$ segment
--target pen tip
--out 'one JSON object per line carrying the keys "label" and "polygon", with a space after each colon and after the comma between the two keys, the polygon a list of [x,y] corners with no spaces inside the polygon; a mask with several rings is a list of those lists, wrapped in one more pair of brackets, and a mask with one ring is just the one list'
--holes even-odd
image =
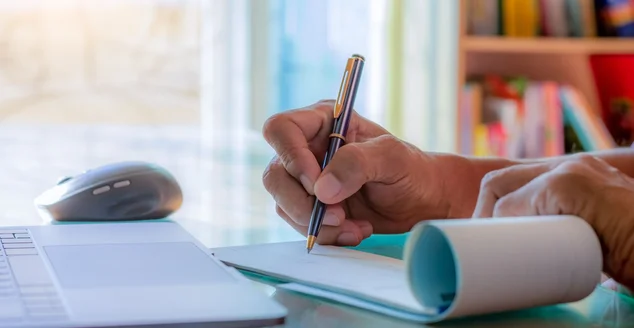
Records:
{"label": "pen tip", "polygon": [[306,245],[307,253],[310,253],[314,245],[316,238],[317,237],[310,235],[312,236],[308,236],[307,244]]}

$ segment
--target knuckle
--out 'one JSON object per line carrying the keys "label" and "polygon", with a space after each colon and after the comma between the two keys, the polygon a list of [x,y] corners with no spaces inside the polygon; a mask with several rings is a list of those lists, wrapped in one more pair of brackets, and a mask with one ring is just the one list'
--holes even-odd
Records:
{"label": "knuckle", "polygon": [[557,202],[559,198],[559,193],[554,192],[553,188],[550,188],[546,185],[539,188],[532,194],[528,200],[530,205],[534,208],[538,208],[542,207],[541,205],[545,204],[549,201]]}
{"label": "knuckle", "polygon": [[540,199],[550,198],[555,197],[561,197],[561,192],[571,188],[571,186],[575,185],[579,182],[579,178],[584,176],[572,171],[562,171],[548,176],[545,180],[546,183],[539,189],[536,196]]}
{"label": "knuckle", "polygon": [[301,155],[299,150],[295,148],[290,147],[280,150],[279,156],[280,160],[280,167],[285,168],[288,172],[294,176],[296,176],[301,168],[298,165],[298,161]]}
{"label": "knuckle", "polygon": [[280,126],[283,126],[283,122],[287,120],[288,113],[278,113],[269,117],[264,123],[262,129],[262,133],[265,139],[270,142],[272,140]]}
{"label": "knuckle", "polygon": [[276,214],[282,218],[285,219],[287,219],[287,215],[285,211],[278,205],[276,205],[275,208]]}
{"label": "knuckle", "polygon": [[283,168],[279,162],[278,157],[275,157],[267,166],[262,174],[262,178],[263,184],[268,193],[274,193],[278,179],[274,176],[278,174],[278,172]]}
{"label": "knuckle", "polygon": [[587,170],[588,160],[584,159],[580,159],[573,161],[567,161],[561,164],[557,168],[557,174],[554,175],[554,177],[562,178],[570,174],[577,173],[582,173]]}
{"label": "knuckle", "polygon": [[607,162],[595,156],[589,154],[583,153],[579,154],[576,154],[576,156],[575,160],[568,162],[563,163],[577,163],[579,169],[597,168],[602,166],[607,165]]}
{"label": "knuckle", "polygon": [[509,197],[503,197],[498,200],[494,205],[493,210],[493,215],[494,217],[505,216],[510,214],[510,210],[512,207],[512,202]]}
{"label": "knuckle", "polygon": [[404,146],[403,142],[398,138],[395,136],[391,134],[385,134],[387,135],[383,135],[376,137],[376,139],[381,145],[390,146]]}
{"label": "knuckle", "polygon": [[[346,157],[349,157],[352,161],[349,163],[365,163],[365,160],[366,156],[364,148],[359,145],[359,144],[352,143],[347,145],[346,145],[345,149]],[[342,150],[344,149],[342,146]]]}
{"label": "knuckle", "polygon": [[317,107],[326,106],[330,107],[334,105],[335,101],[334,99],[322,99],[315,103],[316,108]]}
{"label": "knuckle", "polygon": [[403,150],[409,149],[403,141],[397,137],[391,134],[387,134],[376,137],[377,142],[381,147],[387,151],[395,152],[398,153],[402,153]]}
{"label": "knuckle", "polygon": [[486,190],[490,189],[497,184],[497,183],[501,178],[504,174],[505,171],[503,169],[499,170],[496,170],[488,172],[484,175],[481,181],[481,189],[485,189]]}
{"label": "knuckle", "polygon": [[575,159],[580,162],[583,163],[591,163],[595,161],[596,161],[596,157],[586,153],[579,153],[575,154]]}
{"label": "knuckle", "polygon": [[375,144],[378,148],[378,152],[385,155],[391,161],[395,163],[403,159],[407,160],[409,157],[414,156],[415,149],[408,144],[397,137],[391,134],[387,134],[376,137]]}

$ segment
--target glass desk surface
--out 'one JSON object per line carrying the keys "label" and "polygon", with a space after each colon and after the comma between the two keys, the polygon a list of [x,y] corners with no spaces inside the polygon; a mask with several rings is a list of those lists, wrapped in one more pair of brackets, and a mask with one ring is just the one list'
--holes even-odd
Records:
{"label": "glass desk surface", "polygon": [[[232,246],[259,243],[304,240],[304,238],[289,227],[275,212],[273,201],[261,184],[262,173],[273,154],[259,135],[246,133],[230,136],[222,133],[212,134],[190,126],[176,127],[75,126],[71,129],[58,126],[5,126],[0,129],[0,154],[3,159],[0,163],[0,225],[56,224],[40,219],[32,204],[33,198],[54,185],[59,177],[74,174],[111,162],[129,160],[142,160],[158,163],[172,172],[181,183],[185,199],[182,208],[170,218],[178,222],[208,247]],[[438,324],[445,327],[634,327],[634,300],[598,286],[592,295],[579,302],[486,317],[470,318]],[[255,286],[290,310],[285,327],[410,327],[421,326],[348,306],[275,288],[276,282],[250,275]],[[378,250],[372,243],[378,236],[361,245],[371,251],[399,254],[398,240],[394,246]]]}

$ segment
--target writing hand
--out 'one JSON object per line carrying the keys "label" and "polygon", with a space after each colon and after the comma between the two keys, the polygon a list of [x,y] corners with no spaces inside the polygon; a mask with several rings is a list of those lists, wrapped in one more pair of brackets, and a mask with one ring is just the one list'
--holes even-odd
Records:
{"label": "writing hand", "polygon": [[332,128],[334,101],[323,101],[308,107],[284,112],[273,116],[264,125],[263,134],[268,143],[274,148],[276,155],[264,172],[263,182],[266,189],[274,198],[278,214],[296,230],[306,235],[315,196],[328,205],[317,243],[323,244],[356,245],[373,233],[397,233],[406,232],[419,221],[426,218],[446,217],[448,209],[442,196],[442,182],[438,174],[438,166],[433,158],[395,137],[379,126],[354,112],[349,126],[345,145],[341,147],[325,170],[321,173],[320,164],[324,158]]}

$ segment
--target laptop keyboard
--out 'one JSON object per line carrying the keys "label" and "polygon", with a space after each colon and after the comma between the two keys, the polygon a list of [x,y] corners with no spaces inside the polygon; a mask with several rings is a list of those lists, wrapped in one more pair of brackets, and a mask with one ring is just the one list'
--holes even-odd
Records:
{"label": "laptop keyboard", "polygon": [[27,230],[23,229],[0,229],[0,326],[43,323],[63,321],[67,320],[67,314],[51,278]]}

